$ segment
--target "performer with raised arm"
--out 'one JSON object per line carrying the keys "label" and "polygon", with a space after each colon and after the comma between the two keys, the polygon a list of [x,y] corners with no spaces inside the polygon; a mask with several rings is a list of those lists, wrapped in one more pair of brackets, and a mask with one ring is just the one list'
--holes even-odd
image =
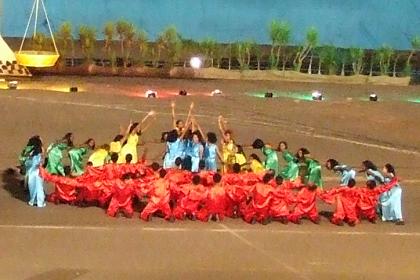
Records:
{"label": "performer with raised arm", "polygon": [[126,144],[122,147],[119,158],[118,163],[125,163],[125,159],[127,154],[131,154],[132,156],[132,163],[134,164],[138,162],[138,159],[137,146],[139,142],[139,135],[140,135],[146,131],[149,127],[150,125],[150,121],[147,125],[143,126],[149,118],[155,115],[155,111],[150,111],[142,120],[140,123],[133,123],[130,128],[129,131],[129,135],[128,135]]}
{"label": "performer with raised arm", "polygon": [[231,130],[226,128],[226,124],[227,124],[226,120],[221,115],[218,117],[218,121],[219,129],[221,133],[222,137],[222,142],[221,140],[222,145],[223,167],[222,171],[224,172],[222,173],[227,173],[231,171],[233,166],[236,162],[236,158],[237,148],[234,141],[232,137],[232,132]]}
{"label": "performer with raised arm", "polygon": [[124,127],[120,127],[120,134],[116,135],[113,140],[110,144],[110,151],[109,149],[110,154],[115,153],[119,155],[121,151],[122,147],[127,140],[130,133],[130,131],[132,124],[133,124],[131,120],[130,121],[129,125],[125,128]]}
{"label": "performer with raised arm", "polygon": [[171,102],[172,113],[172,117],[173,129],[176,129],[178,133],[178,135],[181,135],[188,126],[188,123],[190,122],[191,114],[192,116],[192,111],[194,107],[194,103],[192,102],[190,105],[188,114],[185,122],[184,122],[181,120],[176,118],[175,111],[175,102]]}

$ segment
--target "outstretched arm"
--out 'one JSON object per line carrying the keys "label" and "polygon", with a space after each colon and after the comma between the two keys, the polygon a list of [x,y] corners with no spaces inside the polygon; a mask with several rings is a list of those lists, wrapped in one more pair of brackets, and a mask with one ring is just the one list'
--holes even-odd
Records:
{"label": "outstretched arm", "polygon": [[205,135],[201,127],[195,118],[193,120],[195,124],[195,128],[199,131],[202,137],[205,137]]}
{"label": "outstretched arm", "polygon": [[192,115],[192,111],[194,107],[194,103],[192,102],[190,105],[189,111],[187,117],[186,121],[185,122],[186,124],[190,122]]}
{"label": "outstretched arm", "polygon": [[224,141],[226,141],[225,135],[226,129],[225,125],[225,121],[223,117],[223,116],[220,115],[218,118],[218,122],[219,130],[222,136]]}
{"label": "outstretched arm", "polygon": [[142,120],[140,124],[140,133],[142,133],[150,127],[150,123],[147,125],[142,129],[141,125],[142,126],[150,117],[155,116],[155,110],[154,112],[153,110],[149,112]]}
{"label": "outstretched arm", "polygon": [[172,118],[173,128],[175,129],[177,128],[176,123],[175,107],[175,103],[173,100],[171,103]]}
{"label": "outstretched arm", "polygon": [[181,135],[178,137],[181,139],[183,139],[185,136],[191,125],[191,121],[188,121],[185,125]]}
{"label": "outstretched arm", "polygon": [[124,132],[122,128],[121,130],[123,137],[120,141],[120,142],[122,146],[124,142],[125,143],[127,139],[130,132],[131,127],[133,123],[132,124],[132,120],[130,120],[130,122],[128,126],[125,130]]}

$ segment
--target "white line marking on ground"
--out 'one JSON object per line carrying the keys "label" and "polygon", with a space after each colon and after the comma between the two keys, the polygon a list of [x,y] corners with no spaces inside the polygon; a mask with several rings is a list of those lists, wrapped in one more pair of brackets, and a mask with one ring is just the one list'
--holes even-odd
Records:
{"label": "white line marking on ground", "polygon": [[299,270],[279,259],[269,253],[263,249],[259,247],[247,239],[240,235],[232,229],[227,226],[223,224],[219,224],[222,228],[235,237],[243,243],[247,245],[253,249],[259,252],[269,258],[270,258],[282,266],[289,271],[296,275],[301,279],[305,279],[308,280],[310,279]]}
{"label": "white line marking on ground", "polygon": [[[363,146],[396,152],[400,152],[405,154],[409,154],[413,155],[420,156],[420,152],[413,150],[404,149],[376,144],[363,142],[358,141],[349,139],[332,136],[317,134],[312,132],[300,130],[293,130],[297,133],[316,138],[331,140],[353,144]],[[78,102],[60,101],[46,100],[41,100],[30,97],[19,96],[15,98],[18,99],[30,101],[41,103],[60,104],[82,106],[86,107],[103,108],[113,110],[118,110],[131,112],[136,113],[148,113],[148,111],[133,109],[128,109],[122,106],[116,105],[109,105],[97,104]],[[237,121],[242,123],[257,124],[274,127],[278,127],[280,126],[269,122],[257,121],[253,120],[249,121],[241,119],[242,120],[237,120],[231,117],[230,121]],[[196,114],[197,117],[216,118],[218,117],[204,114]],[[170,115],[170,113],[164,112],[159,112],[159,114],[164,115]]]}
{"label": "white line marking on ground", "polygon": [[365,235],[393,236],[397,236],[420,237],[420,232],[385,232],[363,231],[339,231],[335,230],[329,231],[292,230],[284,229],[274,230],[276,229],[267,229],[263,228],[258,225],[252,226],[248,229],[242,228],[229,228],[224,224],[216,224],[223,228],[198,228],[172,227],[143,227],[139,226],[117,227],[115,225],[111,226],[89,226],[67,225],[29,225],[31,224],[24,225],[5,224],[0,225],[0,229],[24,229],[47,230],[95,230],[99,231],[128,230],[158,232],[192,232],[196,231],[222,233],[232,232],[241,233],[260,233],[283,234],[292,234],[307,235],[311,234],[328,235],[360,236]]}

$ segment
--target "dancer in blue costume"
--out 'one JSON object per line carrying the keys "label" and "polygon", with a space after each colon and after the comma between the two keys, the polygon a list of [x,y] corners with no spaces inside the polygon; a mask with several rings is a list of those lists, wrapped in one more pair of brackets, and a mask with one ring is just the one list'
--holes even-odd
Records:
{"label": "dancer in blue costume", "polygon": [[337,160],[333,159],[328,159],[326,162],[325,166],[327,169],[332,171],[340,175],[340,186],[346,187],[351,179],[355,180],[356,175],[356,171],[348,166],[343,164],[340,164]]}
{"label": "dancer in blue costume", "polygon": [[178,158],[183,158],[184,144],[182,140],[183,136],[182,134],[179,138],[178,136],[177,129],[176,131],[175,129],[167,133],[166,140],[166,149],[163,164],[163,168],[166,169],[175,167],[175,160]]}
{"label": "dancer in blue costume", "polygon": [[[390,190],[382,194],[380,198],[380,202],[382,207],[382,221],[390,221],[395,222],[396,225],[404,225],[404,223],[401,206],[402,194],[402,190],[401,185],[397,184]],[[395,170],[393,166],[389,162],[384,166],[382,171],[385,179],[384,184],[389,183],[395,176]]]}
{"label": "dancer in blue costume", "polygon": [[367,180],[371,180],[375,181],[376,185],[380,185],[384,182],[385,178],[384,177],[373,162],[369,160],[366,160],[362,162],[363,169],[358,172],[365,172],[366,178]]}
{"label": "dancer in blue costume", "polygon": [[192,116],[192,111],[194,107],[194,103],[192,102],[190,105],[190,106],[186,121],[185,122],[181,120],[176,118],[175,111],[175,102],[172,102],[171,105],[172,112],[172,116],[173,128],[177,130],[179,136],[183,134],[188,127],[190,122],[191,114]]}
{"label": "dancer in blue costume", "polygon": [[200,132],[196,131],[192,133],[192,139],[190,140],[189,153],[190,157],[191,155],[191,172],[198,172],[199,170],[199,164],[203,157],[204,149],[204,148],[201,142],[201,137]]}
{"label": "dancer in blue costume", "polygon": [[42,155],[43,151],[42,142],[41,138],[38,137],[34,142],[33,148],[25,162],[26,170],[27,168],[28,184],[29,192],[30,196],[28,204],[31,206],[44,207],[46,206],[45,199],[45,194],[44,190],[43,181],[39,173],[39,169],[42,164]]}
{"label": "dancer in blue costume", "polygon": [[[217,161],[218,158],[223,164],[223,157],[221,154],[217,145],[217,137],[215,133],[213,132],[209,132],[206,134],[207,138],[205,144],[203,157],[205,162],[205,169],[209,171],[212,171],[217,172],[218,168]],[[197,128],[201,135],[205,135],[203,131],[198,123],[194,117],[194,124]]]}

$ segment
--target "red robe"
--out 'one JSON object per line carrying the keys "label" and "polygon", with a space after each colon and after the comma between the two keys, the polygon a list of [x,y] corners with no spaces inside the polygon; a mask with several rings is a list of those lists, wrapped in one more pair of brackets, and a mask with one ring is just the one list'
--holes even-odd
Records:
{"label": "red robe", "polygon": [[224,175],[222,179],[222,183],[225,187],[226,192],[229,199],[227,206],[227,210],[226,215],[230,217],[237,217],[241,215],[241,209],[243,209],[246,202],[246,200],[249,191],[252,186],[248,186],[248,180],[244,181],[244,174],[239,174],[229,173]]}
{"label": "red robe", "polygon": [[289,205],[295,201],[295,197],[293,192],[289,189],[283,185],[281,186],[277,186],[272,193],[272,199],[270,207],[269,215],[273,218],[286,218],[290,215]]}
{"label": "red robe", "polygon": [[201,184],[197,185],[190,184],[184,186],[184,190],[187,191],[187,194],[177,202],[177,205],[173,212],[176,219],[184,219],[186,215],[191,215],[196,216],[199,209],[201,203],[207,196],[207,191],[205,187]]}
{"label": "red robe", "polygon": [[357,215],[356,207],[358,200],[357,189],[353,187],[353,188],[346,187],[340,186],[342,187],[337,187],[323,193],[319,195],[324,201],[331,204],[336,203],[336,209],[330,221],[335,224],[339,224],[346,220],[346,221],[350,223],[355,224],[359,222]]}
{"label": "red robe", "polygon": [[184,193],[182,187],[190,182],[191,182],[191,177],[192,177],[191,173],[183,170],[177,169],[168,169],[167,174],[165,177],[168,181],[170,185],[171,194],[171,198],[174,202],[180,199],[186,195]]}
{"label": "red robe", "polygon": [[212,215],[218,215],[220,220],[222,220],[226,214],[228,199],[226,192],[224,188],[221,184],[215,184],[212,188],[208,190],[207,198],[205,200],[203,208],[201,208],[197,214],[198,219],[204,222],[208,221],[209,217]]}
{"label": "red robe", "polygon": [[210,187],[214,185],[213,178],[215,172],[211,171],[201,171],[196,175],[199,175],[201,179],[202,183],[205,187]]}
{"label": "red robe", "polygon": [[289,216],[289,220],[296,223],[304,216],[308,217],[312,222],[318,222],[319,216],[316,205],[316,197],[321,192],[317,189],[313,190],[308,189],[307,187],[303,187],[297,194],[295,200],[296,205],[293,211]]}
{"label": "red robe", "polygon": [[125,180],[115,179],[117,180],[112,180],[101,182],[105,186],[110,186],[112,196],[107,212],[108,216],[115,217],[118,211],[122,211],[126,217],[132,217],[134,211],[132,205],[132,199],[134,194],[134,190],[133,185],[134,184],[133,180]]}
{"label": "red robe", "polygon": [[170,206],[170,189],[169,182],[164,179],[159,179],[152,183],[152,187],[148,191],[147,195],[149,199],[148,203],[141,213],[140,218],[148,222],[150,216],[156,212],[160,210],[164,214],[164,218],[168,220],[172,217],[172,212]]}
{"label": "red robe", "polygon": [[356,196],[358,196],[357,209],[358,215],[361,217],[365,217],[370,220],[375,220],[377,216],[376,212],[376,208],[378,203],[378,198],[380,194],[389,190],[396,185],[399,180],[395,177],[392,181],[387,184],[382,186],[378,186],[372,189],[365,187],[355,189],[357,190]]}
{"label": "red robe", "polygon": [[40,172],[41,177],[46,181],[53,183],[55,187],[55,191],[46,197],[49,202],[57,203],[61,202],[62,203],[71,203],[75,202],[77,198],[76,195],[77,195],[76,188],[80,185],[76,180],[71,178],[53,175],[48,173],[45,169],[41,167]]}
{"label": "red robe", "polygon": [[255,218],[258,222],[262,222],[265,219],[269,217],[269,213],[272,197],[273,188],[270,184],[257,183],[251,190],[250,195],[252,199],[251,201],[245,208],[242,212],[244,220],[249,223]]}

